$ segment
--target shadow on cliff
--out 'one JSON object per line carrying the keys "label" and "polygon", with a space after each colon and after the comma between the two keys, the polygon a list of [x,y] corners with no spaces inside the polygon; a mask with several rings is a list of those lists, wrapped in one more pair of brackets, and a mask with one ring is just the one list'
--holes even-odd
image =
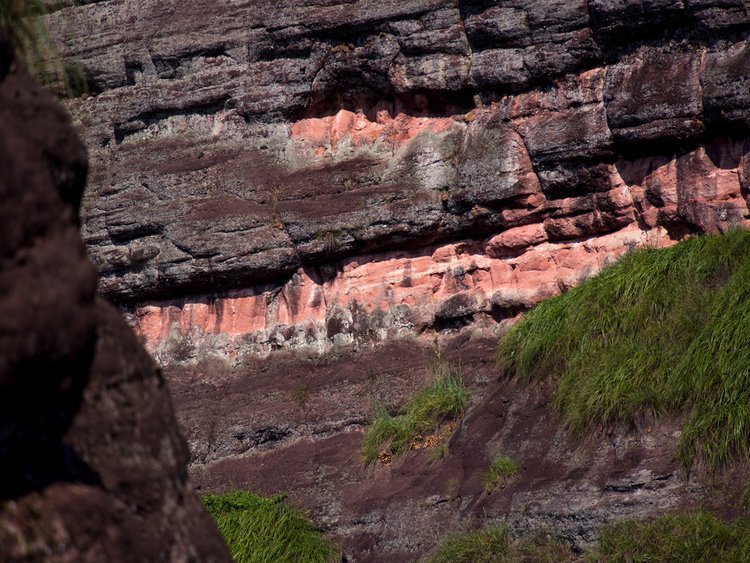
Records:
{"label": "shadow on cliff", "polygon": [[474,93],[471,89],[465,88],[454,92],[426,90],[417,90],[399,94],[392,91],[382,91],[374,88],[363,82],[357,84],[357,80],[336,79],[319,91],[314,91],[309,102],[305,108],[291,115],[290,120],[295,121],[302,119],[333,117],[342,109],[365,115],[371,121],[376,121],[380,112],[386,112],[391,119],[401,114],[413,117],[446,117],[465,114],[475,108]]}

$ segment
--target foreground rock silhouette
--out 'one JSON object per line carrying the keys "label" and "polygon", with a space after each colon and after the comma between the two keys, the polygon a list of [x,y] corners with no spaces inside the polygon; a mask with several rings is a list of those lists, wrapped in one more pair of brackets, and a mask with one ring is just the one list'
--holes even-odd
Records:
{"label": "foreground rock silhouette", "polygon": [[78,209],[86,180],[87,155],[62,108],[13,62],[9,40],[0,33],[0,274],[0,548],[0,561],[232,561],[219,533],[187,481],[188,447],[179,431],[164,378],[115,308],[96,296],[97,271],[88,260],[79,233]]}

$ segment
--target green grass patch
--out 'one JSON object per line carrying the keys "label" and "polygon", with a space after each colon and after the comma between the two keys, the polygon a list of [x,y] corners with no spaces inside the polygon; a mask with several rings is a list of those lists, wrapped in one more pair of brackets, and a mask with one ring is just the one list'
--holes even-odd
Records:
{"label": "green grass patch", "polygon": [[492,491],[497,487],[504,488],[510,479],[518,473],[519,469],[517,462],[508,456],[497,456],[491,465],[489,470],[485,473],[484,478],[485,487],[487,491]]}
{"label": "green grass patch", "polygon": [[77,97],[87,92],[88,86],[82,69],[75,65],[66,64],[62,55],[50,39],[45,17],[48,13],[48,5],[42,0],[0,0],[0,29],[7,30],[19,61],[34,77],[57,94],[69,97]]}
{"label": "green grass patch", "polygon": [[543,533],[533,535],[519,542],[513,542],[506,526],[489,526],[483,529],[466,533],[452,534],[446,538],[431,561],[433,563],[515,563],[519,562],[536,563],[562,563],[573,559],[572,554],[568,546]]}
{"label": "green grass patch", "polygon": [[602,529],[598,545],[587,557],[588,561],[624,563],[675,561],[697,563],[710,563],[721,562],[725,563],[750,561],[750,527],[747,521],[723,522],[707,512],[697,512],[664,516],[653,520],[635,521],[625,521]]}
{"label": "green grass patch", "polygon": [[647,411],[657,414],[689,414],[680,442],[680,457],[688,464],[698,455],[715,467],[750,454],[750,321],[750,232],[732,232],[722,235],[696,237],[667,249],[643,249],[626,254],[622,260],[569,292],[541,303],[521,320],[499,344],[497,358],[502,370],[527,379],[555,378],[559,383],[554,400],[574,428],[583,431],[602,425],[633,422]]}
{"label": "green grass patch", "polygon": [[216,521],[221,532],[230,549],[232,556],[237,563],[325,563],[341,561],[340,551],[329,541],[301,511],[287,505],[284,496],[265,498],[246,491],[234,491],[220,495],[209,494],[202,497],[203,504]]}
{"label": "green grass patch", "polygon": [[375,419],[364,437],[362,454],[366,463],[374,462],[383,451],[393,455],[408,450],[416,437],[424,433],[437,430],[440,425],[448,421],[458,419],[463,413],[468,405],[469,395],[460,375],[453,372],[444,360],[439,357],[430,368],[432,383],[411,400],[399,414],[391,414],[381,406],[376,412]]}
{"label": "green grass patch", "polygon": [[28,68],[32,68],[40,58],[43,58],[43,49],[47,34],[41,16],[46,15],[46,9],[42,0],[3,0],[0,4],[0,28],[7,31],[18,55]]}

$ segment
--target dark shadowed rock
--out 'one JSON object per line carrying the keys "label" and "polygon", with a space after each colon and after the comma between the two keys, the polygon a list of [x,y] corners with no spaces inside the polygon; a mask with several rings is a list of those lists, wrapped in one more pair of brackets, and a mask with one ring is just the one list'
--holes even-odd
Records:
{"label": "dark shadowed rock", "polygon": [[720,130],[746,131],[750,125],[750,45],[746,42],[727,50],[719,50],[709,53],[706,58],[706,71],[702,77],[703,95],[703,102],[705,107],[707,126]]}
{"label": "dark shadowed rock", "polygon": [[616,141],[629,144],[658,140],[665,142],[681,141],[699,136],[703,132],[701,91],[699,78],[700,56],[695,53],[671,52],[665,49],[643,48],[635,53],[632,57],[608,68],[606,81],[605,100],[608,122]]}
{"label": "dark shadowed rock", "polygon": [[218,531],[187,482],[188,449],[177,427],[164,378],[116,309],[95,295],[97,276],[79,236],[78,209],[86,178],[87,164],[86,150],[75,134],[63,109],[20,68],[13,68],[7,41],[0,40],[0,241],[0,467],[0,561],[230,561]]}

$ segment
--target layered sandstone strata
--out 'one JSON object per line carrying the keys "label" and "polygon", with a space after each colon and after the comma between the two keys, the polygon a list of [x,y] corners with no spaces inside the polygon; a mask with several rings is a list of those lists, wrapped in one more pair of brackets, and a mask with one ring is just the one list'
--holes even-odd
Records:
{"label": "layered sandstone strata", "polygon": [[480,320],[502,321],[586,277],[627,250],[640,245],[666,245],[689,234],[747,226],[748,214],[750,95],[749,5],[742,0],[693,0],[689,2],[515,0],[511,2],[427,0],[400,2],[200,2],[111,0],[61,8],[51,18],[55,38],[88,75],[91,95],[68,103],[93,155],[93,182],[83,202],[84,233],[90,254],[102,273],[100,292],[127,308],[132,321],[153,348],[168,356],[176,344],[190,358],[204,345],[233,355],[301,344],[324,348],[333,343],[382,338],[405,331],[446,328]]}

